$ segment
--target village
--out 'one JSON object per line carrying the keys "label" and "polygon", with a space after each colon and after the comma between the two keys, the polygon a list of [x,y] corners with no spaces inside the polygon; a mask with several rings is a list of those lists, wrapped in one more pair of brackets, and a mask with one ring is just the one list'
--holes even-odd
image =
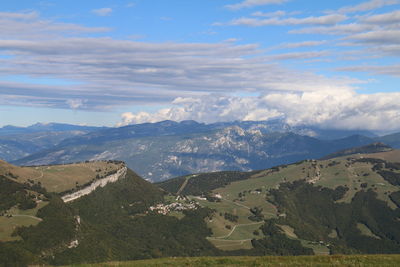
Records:
{"label": "village", "polygon": [[171,202],[173,203],[167,204],[161,203],[156,205],[149,208],[150,211],[153,212],[164,215],[167,215],[173,211],[180,212],[187,210],[195,210],[199,208],[200,206],[197,202],[190,200],[185,197],[178,196],[176,199],[176,202]]}

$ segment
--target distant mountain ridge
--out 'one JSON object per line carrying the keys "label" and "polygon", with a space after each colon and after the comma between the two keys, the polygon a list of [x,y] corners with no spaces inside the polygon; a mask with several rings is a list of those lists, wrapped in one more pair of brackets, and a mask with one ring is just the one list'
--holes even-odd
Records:
{"label": "distant mountain ridge", "polygon": [[[44,134],[35,133],[48,142],[42,145],[38,142],[33,143],[22,135],[17,135],[11,139],[0,138],[0,157],[19,165],[33,165],[52,164],[91,160],[121,160],[127,162],[128,167],[135,169],[141,176],[153,181],[159,181],[176,176],[192,173],[229,170],[244,171],[263,169],[282,164],[286,164],[309,158],[318,158],[342,149],[365,145],[379,141],[381,137],[376,137],[373,133],[366,131],[352,131],[321,129],[316,127],[298,126],[293,127],[281,120],[272,120],[268,121],[239,121],[208,124],[191,121],[164,121],[156,123],[147,123],[132,125],[116,128],[100,128],[90,129],[86,132],[82,131],[48,132]],[[69,125],[37,125],[30,128],[76,129]],[[397,144],[397,136],[393,135],[387,140],[389,145]],[[56,137],[49,138],[56,133]]]}
{"label": "distant mountain ridge", "polygon": [[0,129],[0,159],[11,161],[19,159],[52,147],[58,144],[62,141],[69,138],[86,134],[90,132],[105,129],[107,127],[101,127],[83,126],[66,124],[54,123],[42,124],[44,123],[38,123],[27,127],[5,126]]}
{"label": "distant mountain ridge", "polygon": [[376,142],[365,146],[352,148],[339,151],[336,152],[323,157],[322,159],[324,160],[343,156],[355,154],[375,153],[392,151],[394,149],[393,148],[385,144],[380,142]]}
{"label": "distant mountain ridge", "polygon": [[25,127],[21,127],[9,125],[3,126],[0,130],[0,136],[5,135],[26,134],[30,133],[47,132],[56,132],[79,131],[83,131],[88,132],[102,129],[106,129],[107,127],[84,126],[78,125],[67,124],[57,123],[37,123],[30,126]]}
{"label": "distant mountain ridge", "polygon": [[301,128],[293,128],[279,120],[265,122],[236,122],[209,124],[198,123],[194,121],[185,121],[181,122],[165,121],[157,123],[149,123],[101,130],[63,140],[55,147],[29,156],[13,162],[20,165],[37,165],[90,160],[104,160],[111,159],[125,161],[129,167],[136,170],[141,176],[153,181],[160,181],[176,176],[185,175],[191,173],[230,170],[245,171],[268,168],[276,165],[285,164],[308,158],[317,158],[341,149],[364,145],[374,142],[371,138],[360,135],[355,135],[335,140],[318,139],[304,134],[305,133],[316,135],[316,130]]}

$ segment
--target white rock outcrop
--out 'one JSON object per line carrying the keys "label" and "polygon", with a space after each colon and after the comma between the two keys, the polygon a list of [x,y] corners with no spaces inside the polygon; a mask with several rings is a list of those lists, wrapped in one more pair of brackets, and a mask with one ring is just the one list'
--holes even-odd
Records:
{"label": "white rock outcrop", "polygon": [[103,187],[109,183],[115,182],[121,178],[125,177],[127,171],[127,167],[123,167],[114,174],[113,174],[101,179],[93,181],[93,183],[92,183],[86,187],[78,191],[62,196],[62,200],[65,202],[69,202],[77,199],[85,195],[89,194],[99,187]]}

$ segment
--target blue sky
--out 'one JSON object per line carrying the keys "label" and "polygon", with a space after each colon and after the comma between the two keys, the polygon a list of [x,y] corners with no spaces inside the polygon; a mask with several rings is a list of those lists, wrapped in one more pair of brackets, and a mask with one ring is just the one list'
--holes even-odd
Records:
{"label": "blue sky", "polygon": [[331,1],[283,0],[217,0],[187,1],[183,0],[89,1],[46,1],[21,0],[0,2],[0,104],[0,125],[29,125],[38,122],[58,122],[110,126],[168,119],[176,120],[193,119],[206,122],[230,120],[259,120],[283,117],[290,124],[310,124],[325,127],[399,130],[400,124],[399,78],[400,74],[400,1],[394,0]]}

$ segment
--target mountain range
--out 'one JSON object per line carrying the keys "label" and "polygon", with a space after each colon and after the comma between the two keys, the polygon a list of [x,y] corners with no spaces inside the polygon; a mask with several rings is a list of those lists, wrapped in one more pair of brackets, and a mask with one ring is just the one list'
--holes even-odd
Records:
{"label": "mountain range", "polygon": [[60,142],[69,138],[86,134],[90,132],[105,129],[105,127],[100,127],[82,126],[66,124],[52,123],[44,124],[38,123],[28,127],[5,126],[0,129],[0,159],[11,161],[19,159],[46,149],[49,149],[60,143]]}
{"label": "mountain range", "polygon": [[[26,134],[20,135],[13,135],[14,141],[20,143],[23,151],[19,152],[18,148],[10,149],[6,139],[0,139],[0,144],[3,149],[3,159],[10,161],[18,165],[42,165],[66,163],[89,160],[121,160],[143,177],[154,182],[161,181],[169,178],[193,173],[230,170],[245,171],[269,168],[278,165],[292,163],[303,159],[318,158],[339,150],[381,141],[396,148],[400,146],[400,134],[396,134],[380,137],[366,131],[353,131],[320,129],[316,127],[298,126],[292,127],[281,120],[257,121],[231,122],[208,124],[186,121],[179,122],[169,121],[132,125],[116,128],[81,128],[79,132],[73,131],[36,133],[48,142],[39,147],[36,141],[33,148],[25,144]],[[51,136],[58,133],[53,143]],[[9,153],[4,153],[4,146]],[[69,130],[72,127],[63,127]]]}

